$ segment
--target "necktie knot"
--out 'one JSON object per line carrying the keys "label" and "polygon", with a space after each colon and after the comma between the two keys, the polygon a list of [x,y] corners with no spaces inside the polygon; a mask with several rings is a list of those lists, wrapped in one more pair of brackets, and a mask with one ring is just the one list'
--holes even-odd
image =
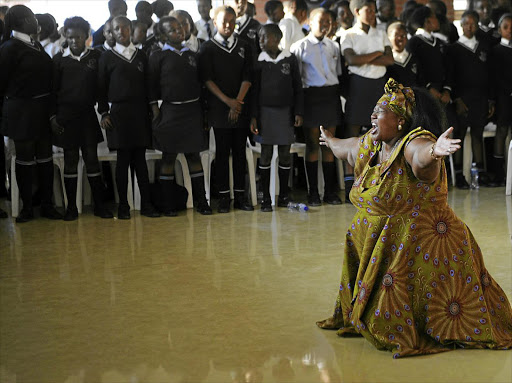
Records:
{"label": "necktie knot", "polygon": [[228,40],[224,39],[222,42],[222,45],[226,48],[228,48],[229,44]]}

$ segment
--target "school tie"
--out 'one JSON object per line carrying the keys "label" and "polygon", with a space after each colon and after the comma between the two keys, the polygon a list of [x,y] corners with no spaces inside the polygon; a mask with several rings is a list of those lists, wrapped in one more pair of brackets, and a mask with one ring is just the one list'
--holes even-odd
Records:
{"label": "school tie", "polygon": [[211,39],[212,35],[211,26],[210,27],[210,22],[207,22],[206,25],[206,29],[208,37],[208,39]]}
{"label": "school tie", "polygon": [[227,48],[229,47],[229,43],[228,40],[224,39],[223,39],[222,43],[223,47]]}
{"label": "school tie", "polygon": [[321,60],[322,60],[322,64],[324,72],[324,77],[327,79],[329,72],[330,72],[328,63],[327,56],[325,50],[325,45],[324,41],[320,41],[319,43]]}

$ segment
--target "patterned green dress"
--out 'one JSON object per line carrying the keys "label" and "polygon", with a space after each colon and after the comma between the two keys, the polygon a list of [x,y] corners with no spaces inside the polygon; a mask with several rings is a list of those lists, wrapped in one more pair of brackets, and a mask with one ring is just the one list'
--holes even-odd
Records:
{"label": "patterned green dress", "polygon": [[426,137],[435,142],[436,137],[424,129],[418,128],[405,136],[387,161],[377,165],[375,160],[381,144],[372,140],[369,133],[361,138],[359,154],[355,167],[356,180],[350,194],[351,201],[358,210],[346,235],[346,245],[340,286],[333,317],[318,323],[319,327],[338,329],[338,335],[361,334],[379,349],[392,351],[394,358],[415,355],[437,353],[459,347],[505,349],[512,347],[512,317],[510,304],[503,291],[486,270],[480,249],[469,229],[455,214],[447,204],[447,177],[443,162],[440,177],[432,184],[421,183],[414,175],[404,156],[404,148],[413,138]]}

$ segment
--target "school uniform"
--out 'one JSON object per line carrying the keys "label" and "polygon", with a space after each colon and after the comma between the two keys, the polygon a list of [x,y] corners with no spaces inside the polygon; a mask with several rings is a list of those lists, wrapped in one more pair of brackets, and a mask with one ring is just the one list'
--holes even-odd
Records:
{"label": "school uniform", "polygon": [[164,152],[173,153],[196,153],[207,149],[207,142],[203,125],[203,113],[200,101],[201,93],[201,83],[199,78],[197,54],[187,47],[178,50],[166,44],[163,50],[152,55],[149,61],[149,93],[150,103],[155,103],[162,99],[160,120],[153,127],[153,140],[155,148]]}
{"label": "school uniform", "polygon": [[512,41],[501,37],[501,42],[492,48],[491,59],[492,87],[495,93],[493,98],[496,100],[496,110],[497,126],[512,126],[512,71],[509,69],[512,68]]}
{"label": "school uniform", "polygon": [[102,44],[97,46],[93,46],[93,50],[94,49],[102,53],[104,52],[112,49],[108,43],[106,41]]}
{"label": "school uniform", "polygon": [[422,75],[422,81],[418,85],[428,88],[434,88],[441,93],[445,89],[450,90],[449,86],[445,86],[445,78],[444,55],[445,45],[436,37],[420,28],[419,28],[415,35],[409,40],[405,48],[416,57],[417,57],[419,70]]}
{"label": "school uniform", "polygon": [[253,59],[256,59],[261,51],[259,44],[259,38],[258,34],[261,24],[256,20],[252,18],[247,15],[244,15],[236,20],[235,34],[236,34],[238,38],[245,41],[251,46]]}
{"label": "school uniform", "polygon": [[255,137],[261,144],[272,145],[290,145],[295,141],[294,132],[294,115],[304,115],[304,105],[302,83],[297,59],[289,51],[282,51],[274,60],[265,52],[260,53],[255,67],[253,103],[252,116],[258,119],[259,135]]}
{"label": "school uniform", "polygon": [[397,52],[393,51],[394,63],[393,65],[387,68],[387,77],[393,79],[407,87],[417,86],[421,82],[419,69],[417,60],[418,59],[405,49],[401,52]]}
{"label": "school uniform", "polygon": [[192,52],[197,53],[199,52],[201,44],[205,41],[200,39],[194,35],[191,35],[189,39],[183,42],[183,45],[192,51]]}
{"label": "school uniform", "polygon": [[97,101],[97,85],[98,65],[101,54],[99,50],[85,49],[80,56],[74,56],[68,47],[63,53],[58,53],[54,58],[54,88],[55,100],[54,113],[58,123],[65,128],[62,134],[53,136],[53,144],[68,150],[82,146],[94,146],[98,143],[103,141],[103,136],[100,129],[94,107]]}
{"label": "school uniform", "polygon": [[52,42],[49,37],[47,39],[40,41],[41,44],[46,53],[52,58],[58,53],[61,51],[61,47],[58,39],[56,42]]}
{"label": "school uniform", "polygon": [[305,37],[302,27],[298,20],[294,15],[290,14],[286,14],[284,18],[279,21],[279,26],[283,34],[280,44],[280,48],[284,50],[290,50],[291,45]]}
{"label": "school uniform", "polygon": [[[382,94],[382,90],[387,80],[386,71],[386,67],[369,64],[359,66],[347,66],[350,73],[349,80],[349,94],[345,108],[345,120],[348,125],[353,125],[362,126],[370,124],[370,117],[375,104]],[[341,50],[342,54],[346,49],[352,49],[356,55],[368,54],[377,51],[384,52],[385,48],[392,46],[385,32],[372,27],[370,27],[367,33],[357,25],[346,31],[345,37],[341,42]]]}
{"label": "school uniform", "polygon": [[95,31],[92,36],[93,39],[92,44],[94,46],[101,46],[106,40],[103,34],[104,26],[103,24],[102,26],[98,28],[99,29]]}
{"label": "school uniform", "polygon": [[[111,117],[113,128],[106,130],[108,145],[110,149],[126,149],[139,147],[146,148],[151,147],[151,135],[149,119],[149,113],[146,92],[147,59],[146,55],[131,44],[125,49],[117,44],[112,50],[104,52],[100,57],[98,79],[99,93],[98,112],[103,115],[109,112]],[[131,51],[123,56],[122,51]],[[108,102],[112,104],[110,108]]]}
{"label": "school uniform", "polygon": [[198,38],[204,41],[210,40],[216,34],[216,30],[212,18],[207,21],[203,19],[199,19],[199,20],[195,22],[195,24],[197,31],[197,38]]}
{"label": "school uniform", "polygon": [[474,36],[480,41],[484,41],[491,47],[495,45],[500,43],[501,37],[498,32],[496,27],[492,21],[489,25],[484,25],[480,23],[478,28]]}

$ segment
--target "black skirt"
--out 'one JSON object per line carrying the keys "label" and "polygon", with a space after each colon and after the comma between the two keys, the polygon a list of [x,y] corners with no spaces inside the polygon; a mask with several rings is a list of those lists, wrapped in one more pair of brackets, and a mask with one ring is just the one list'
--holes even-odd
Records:
{"label": "black skirt", "polygon": [[16,141],[37,140],[51,137],[51,132],[49,118],[49,110],[50,96],[35,98],[5,98],[2,110],[2,134]]}
{"label": "black skirt", "polygon": [[367,126],[371,126],[371,115],[376,104],[384,92],[384,86],[387,80],[386,76],[376,79],[365,78],[354,74],[349,75],[349,95],[347,99],[345,113],[345,121],[347,125]]}
{"label": "black skirt", "polygon": [[111,107],[110,114],[113,128],[106,130],[107,140],[109,149],[114,150],[121,149],[144,148],[151,148],[151,132],[149,110],[147,104],[142,101],[138,102],[114,103]]}
{"label": "black skirt", "polygon": [[57,115],[57,122],[64,127],[64,132],[60,135],[53,135],[53,145],[66,149],[72,149],[84,146],[96,146],[98,143],[103,141],[103,136],[98,121],[98,117],[93,107],[91,109],[80,115],[71,116]]}
{"label": "black skirt", "polygon": [[303,126],[307,128],[317,128],[321,125],[325,127],[342,125],[343,115],[338,85],[333,86],[304,88],[304,117]]}
{"label": "black skirt", "polygon": [[153,127],[153,143],[155,148],[163,152],[172,153],[196,153],[207,149],[208,145],[206,131],[204,130],[203,115],[201,105],[199,101],[182,104],[172,104],[167,102],[163,102],[160,109],[160,120],[155,123]]}
{"label": "black skirt", "polygon": [[255,136],[255,141],[268,145],[290,145],[295,142],[294,131],[294,124],[292,118],[292,107],[278,107],[262,106],[260,111],[259,122],[259,135]]}

